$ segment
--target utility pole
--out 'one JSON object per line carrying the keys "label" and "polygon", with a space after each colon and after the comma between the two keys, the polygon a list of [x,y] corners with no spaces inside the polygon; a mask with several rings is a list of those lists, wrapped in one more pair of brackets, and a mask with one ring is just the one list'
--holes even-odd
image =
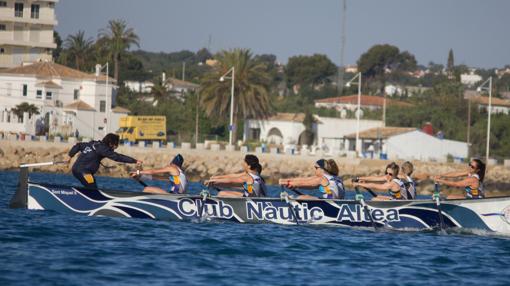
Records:
{"label": "utility pole", "polygon": [[341,39],[340,60],[340,65],[338,70],[337,87],[337,91],[339,96],[343,94],[344,82],[345,63],[344,62],[345,49],[346,39],[346,0],[343,0],[342,18],[341,35]]}
{"label": "utility pole", "polygon": [[468,96],[468,110],[467,135],[467,140],[468,154],[468,158],[472,157],[471,156],[471,149],[470,134],[471,116],[471,100]]}
{"label": "utility pole", "polygon": [[185,81],[185,76],[186,62],[183,62],[182,75],[182,80]]}

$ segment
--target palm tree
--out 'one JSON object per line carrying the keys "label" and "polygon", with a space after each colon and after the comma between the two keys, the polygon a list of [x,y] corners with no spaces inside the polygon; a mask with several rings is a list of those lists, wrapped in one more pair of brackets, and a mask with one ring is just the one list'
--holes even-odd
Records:
{"label": "palm tree", "polygon": [[119,78],[119,64],[121,60],[121,56],[133,45],[139,47],[139,39],[138,35],[134,32],[133,28],[128,28],[126,22],[123,20],[110,20],[106,29],[102,29],[99,34],[99,40],[104,46],[108,53],[109,58],[113,59],[114,63],[114,77],[117,82]]}
{"label": "palm tree", "polygon": [[33,114],[39,114],[39,109],[36,105],[30,104],[26,102],[23,102],[17,105],[13,108],[10,110],[18,117],[18,121],[19,120],[23,118],[23,115],[26,111],[29,115],[29,118],[31,118]]}
{"label": "palm tree", "polygon": [[159,104],[161,102],[167,99],[168,99],[169,93],[165,85],[162,81],[162,77],[158,77],[153,81],[153,85],[151,88],[151,94],[153,97],[153,105],[155,106]]}
{"label": "palm tree", "polygon": [[65,39],[64,47],[68,50],[66,51],[67,55],[66,56],[74,61],[75,68],[79,70],[83,68],[87,59],[90,55],[93,42],[91,38],[85,38],[85,33],[81,30],[74,35],[70,35]]}
{"label": "palm tree", "polygon": [[230,113],[231,85],[231,81],[219,82],[220,77],[233,67],[235,71],[234,90],[234,141],[236,138],[236,129],[237,121],[239,114],[243,118],[265,118],[270,114],[269,85],[271,81],[271,76],[267,73],[265,64],[254,61],[250,50],[246,49],[235,49],[227,51],[221,51],[215,58],[217,62],[212,71],[204,76],[200,93],[201,103],[207,115],[219,117]]}

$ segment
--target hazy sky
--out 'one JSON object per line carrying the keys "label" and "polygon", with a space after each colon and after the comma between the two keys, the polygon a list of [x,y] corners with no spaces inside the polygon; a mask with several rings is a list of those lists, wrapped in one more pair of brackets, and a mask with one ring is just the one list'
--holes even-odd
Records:
{"label": "hazy sky", "polygon": [[[142,50],[171,52],[186,49],[194,51],[209,45],[209,37],[213,38],[210,47],[213,52],[236,47],[250,48],[256,53],[271,53],[277,55],[279,61],[286,62],[289,56],[302,54],[325,53],[336,63],[340,63],[342,0],[60,0],[56,6],[58,23],[56,29],[63,38],[82,29],[91,37],[96,37],[98,30],[106,26],[109,19],[125,19],[140,37]],[[478,67],[501,67],[510,63],[510,16],[510,0],[347,0],[345,64],[354,64],[359,56],[374,44],[389,43],[414,54],[420,64],[427,64],[431,61],[445,65],[449,48],[453,48],[456,62]]]}

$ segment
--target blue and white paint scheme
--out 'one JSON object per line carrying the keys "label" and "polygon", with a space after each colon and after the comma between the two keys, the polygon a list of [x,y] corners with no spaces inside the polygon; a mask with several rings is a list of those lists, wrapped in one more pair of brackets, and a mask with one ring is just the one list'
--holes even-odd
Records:
{"label": "blue and white paint scheme", "polygon": [[[300,200],[289,198],[227,198],[166,194],[162,195],[137,192],[100,190],[28,182],[28,176],[21,176],[19,189],[11,201],[11,207],[20,207],[32,210],[50,210],[65,214],[78,214],[90,216],[102,216],[144,218],[159,220],[198,220],[202,221],[219,220],[243,223],[307,224],[316,225],[330,225],[350,227],[380,227],[399,230],[418,230],[437,229],[440,225],[438,208],[433,200],[394,201],[365,201],[369,215],[359,201],[322,199],[312,200]],[[502,234],[510,234],[510,197],[500,197],[472,200],[441,200],[441,214],[446,228],[480,230]]]}

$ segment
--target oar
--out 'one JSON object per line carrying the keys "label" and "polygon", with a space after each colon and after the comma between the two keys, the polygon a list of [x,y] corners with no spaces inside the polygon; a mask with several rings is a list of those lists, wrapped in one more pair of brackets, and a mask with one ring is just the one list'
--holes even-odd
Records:
{"label": "oar", "polygon": [[443,218],[440,200],[440,191],[439,184],[435,182],[434,187],[435,188],[434,190],[433,197],[432,197],[435,201],[436,202],[436,206],[438,213],[439,220],[440,226],[440,230],[444,230],[445,228],[444,220]]}
{"label": "oar", "polygon": [[26,164],[22,164],[18,167],[22,168],[35,167],[44,166],[48,166],[60,164],[68,164],[68,162],[66,161],[52,161],[50,162],[32,163]]}
{"label": "oar", "polygon": [[[363,187],[364,189],[370,193],[373,197],[377,197],[378,196],[372,189],[365,187]],[[356,178],[352,179],[352,182],[359,182],[359,177],[354,177]]]}
{"label": "oar", "polygon": [[288,193],[284,191],[284,186],[281,186],[281,189],[280,198],[285,200],[288,206],[289,210],[292,214],[294,217],[294,218],[296,225],[299,225],[299,222],[298,217],[290,201]]}
{"label": "oar", "polygon": [[372,218],[370,211],[365,201],[364,202],[364,198],[360,191],[358,187],[355,187],[356,196],[355,199],[361,204],[371,223],[373,228],[374,228],[374,231],[377,231],[377,227],[375,223]]}

